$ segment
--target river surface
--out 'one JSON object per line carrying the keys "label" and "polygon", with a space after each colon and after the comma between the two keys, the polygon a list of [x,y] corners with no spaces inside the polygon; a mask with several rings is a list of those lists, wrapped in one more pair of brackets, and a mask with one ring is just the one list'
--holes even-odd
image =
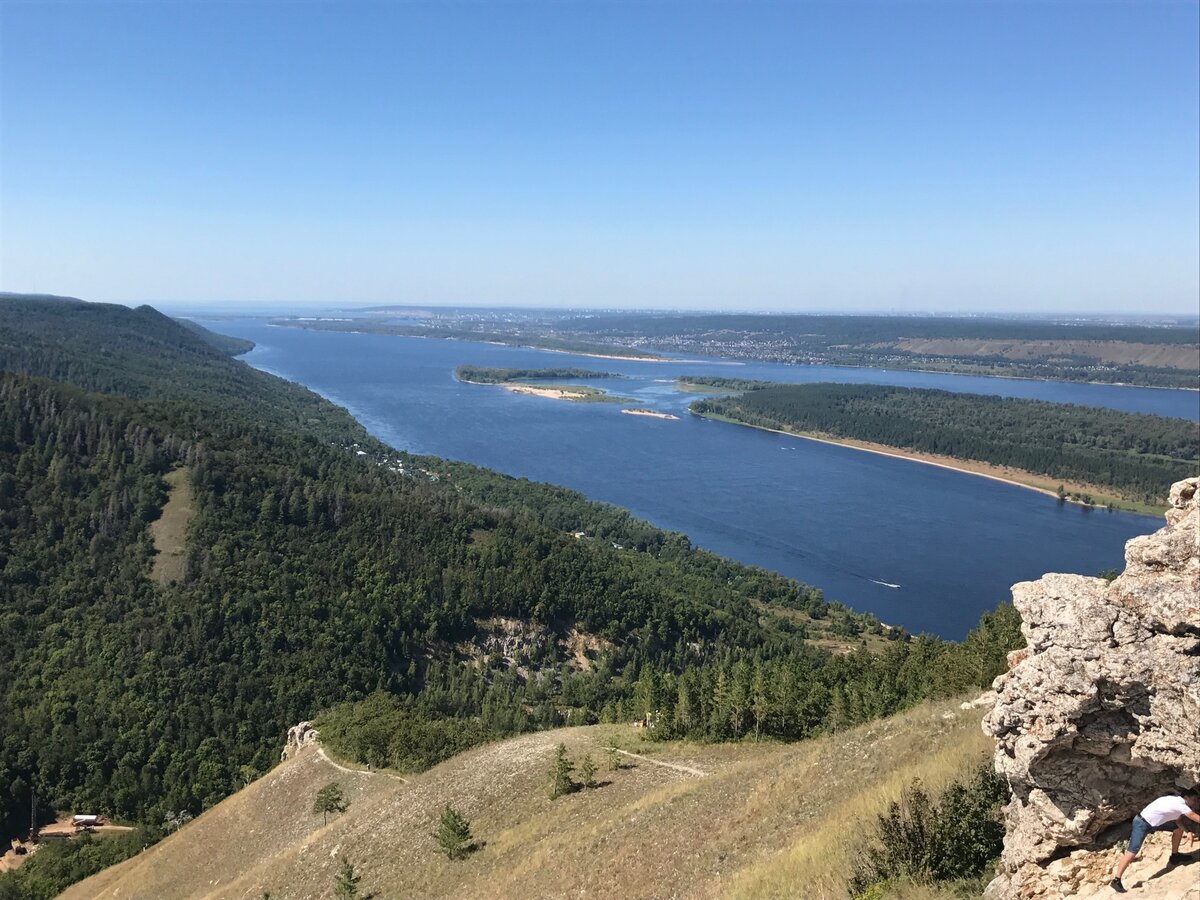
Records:
{"label": "river surface", "polygon": [[[481,343],[319,331],[273,326],[255,318],[201,321],[218,332],[254,340],[257,347],[244,357],[251,365],[305,385],[346,408],[377,437],[402,450],[469,462],[516,476],[564,485],[595,499],[617,504],[660,527],[685,532],[693,543],[742,562],[763,566],[824,589],[826,596],[908,629],[959,640],[984,612],[1009,597],[1010,585],[1051,571],[1089,574],[1123,566],[1123,543],[1162,526],[1161,518],[1085,508],[1001,482],[913,462],[703,419],[687,414],[686,407],[697,395],[676,391],[670,380],[687,373],[793,382],[831,381],[883,383],[1042,399],[1199,419],[1200,397],[1194,392],[867,369],[728,362],[705,357],[657,363],[607,359]],[[495,386],[460,384],[452,373],[461,364],[520,368],[574,367],[629,376],[584,381],[680,418],[676,421],[621,414],[622,404],[567,402],[515,394]]]}

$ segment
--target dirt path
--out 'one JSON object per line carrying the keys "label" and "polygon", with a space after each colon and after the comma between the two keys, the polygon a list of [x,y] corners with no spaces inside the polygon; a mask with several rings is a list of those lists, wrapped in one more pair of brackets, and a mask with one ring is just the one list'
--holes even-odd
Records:
{"label": "dirt path", "polygon": [[690,767],[658,760],[625,750],[618,749],[617,752],[623,755],[638,759],[654,765],[675,770],[687,774],[698,777],[705,777],[710,773],[694,768]]}
{"label": "dirt path", "polygon": [[378,776],[390,778],[408,784],[408,779],[390,772],[350,768],[339,763],[330,758],[323,747],[318,744],[317,749],[318,755],[327,763],[334,768],[347,773],[359,775]]}

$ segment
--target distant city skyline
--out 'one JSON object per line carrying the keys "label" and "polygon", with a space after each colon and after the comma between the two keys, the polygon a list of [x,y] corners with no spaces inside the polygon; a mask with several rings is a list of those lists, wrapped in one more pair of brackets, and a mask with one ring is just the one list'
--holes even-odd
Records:
{"label": "distant city skyline", "polygon": [[10,2],[0,5],[0,288],[173,308],[306,309],[385,305],[795,312],[1195,315],[1200,304],[1200,6],[1190,2],[1104,3],[382,3]]}

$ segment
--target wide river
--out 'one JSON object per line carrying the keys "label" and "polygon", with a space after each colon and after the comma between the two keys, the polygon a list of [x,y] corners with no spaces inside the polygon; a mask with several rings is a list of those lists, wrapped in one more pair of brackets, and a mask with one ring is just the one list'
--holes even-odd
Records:
{"label": "wide river", "polygon": [[[697,395],[677,392],[669,380],[681,374],[710,374],[791,382],[835,381],[885,383],[1070,402],[1193,419],[1200,419],[1200,396],[1193,392],[864,369],[729,362],[708,358],[645,362],[602,359],[481,343],[315,331],[273,326],[260,319],[202,320],[212,330],[254,340],[257,346],[244,358],[252,365],[302,384],[345,407],[375,435],[398,449],[475,463],[501,472],[571,487],[596,500],[615,503],[663,528],[685,532],[695,544],[737,560],[775,570],[823,589],[828,597],[914,631],[960,639],[987,609],[1008,598],[1010,585],[1051,571],[1089,574],[1122,565],[1125,540],[1160,528],[1162,519],[1079,507],[1023,488],[951,470],[689,416],[685,408]],[[460,364],[531,368],[568,366],[629,376],[589,382],[681,418],[676,421],[621,414],[622,404],[574,403],[513,394],[498,387],[459,384],[452,372]]]}

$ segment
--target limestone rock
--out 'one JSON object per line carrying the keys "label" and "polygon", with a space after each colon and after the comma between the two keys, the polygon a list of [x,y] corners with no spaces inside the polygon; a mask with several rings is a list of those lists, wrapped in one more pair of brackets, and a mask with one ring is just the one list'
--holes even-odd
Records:
{"label": "limestone rock", "polygon": [[984,730],[996,739],[995,766],[1013,788],[1013,799],[1005,811],[1007,832],[1000,873],[987,892],[997,900],[1077,896],[1082,880],[1089,882],[1108,870],[1094,859],[1127,835],[1128,820],[1156,796],[1200,783],[1200,510],[1199,479],[1193,477],[1172,487],[1166,528],[1126,543],[1126,571],[1112,582],[1083,576],[1054,574],[1013,586],[1013,602],[1022,616],[1027,648],[1010,655],[1010,670],[995,681],[996,703],[984,719]]}
{"label": "limestone rock", "polygon": [[319,732],[315,729],[310,721],[303,721],[289,728],[284,748],[281,754],[281,762],[294,757],[302,748],[315,744],[319,736]]}

